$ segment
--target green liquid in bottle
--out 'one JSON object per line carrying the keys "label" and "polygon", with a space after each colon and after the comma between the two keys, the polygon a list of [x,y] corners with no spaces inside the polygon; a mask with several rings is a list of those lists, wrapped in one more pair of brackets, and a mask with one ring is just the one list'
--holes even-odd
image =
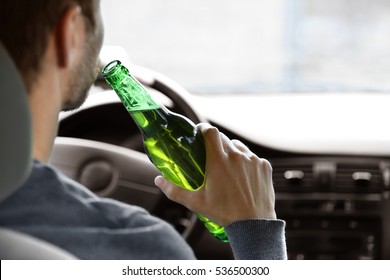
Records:
{"label": "green liquid in bottle", "polygon": [[[103,70],[103,74],[108,82],[118,95],[134,120],[142,132],[144,141],[145,150],[152,163],[158,168],[165,178],[178,185],[189,190],[195,190],[203,186],[205,174],[205,169],[206,153],[202,135],[196,129],[194,124],[186,118],[170,111],[162,105],[157,105],[151,98],[144,87],[138,83],[118,61],[114,61],[107,65]],[[213,222],[201,215],[197,214],[199,218],[210,232],[220,240],[224,242],[228,241],[224,228]]]}
{"label": "green liquid in bottle", "polygon": [[[144,143],[146,152],[153,163],[163,174],[165,177],[174,183],[183,187],[189,190],[193,190],[202,186],[204,179],[205,153],[203,140],[201,136],[188,121],[183,122],[181,116],[173,114],[167,115],[162,113],[163,109],[147,111],[131,112],[133,119],[140,120],[139,125],[144,133]],[[183,130],[186,136],[183,138]]]}

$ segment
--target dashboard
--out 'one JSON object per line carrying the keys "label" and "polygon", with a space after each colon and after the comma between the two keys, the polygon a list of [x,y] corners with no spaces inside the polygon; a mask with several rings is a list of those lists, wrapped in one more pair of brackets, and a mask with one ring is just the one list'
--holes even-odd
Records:
{"label": "dashboard", "polygon": [[199,107],[212,113],[208,118],[221,127],[232,138],[238,138],[249,146],[258,156],[267,158],[273,166],[273,179],[276,196],[276,210],[279,217],[287,222],[286,233],[289,259],[390,259],[389,243],[386,237],[389,233],[390,157],[390,145],[389,130],[385,127],[390,116],[386,107],[390,100],[388,95],[381,93],[331,93],[281,93],[273,95],[232,95],[219,100],[218,105],[227,110],[231,110],[231,114],[216,113],[206,107],[214,103],[209,98]]}

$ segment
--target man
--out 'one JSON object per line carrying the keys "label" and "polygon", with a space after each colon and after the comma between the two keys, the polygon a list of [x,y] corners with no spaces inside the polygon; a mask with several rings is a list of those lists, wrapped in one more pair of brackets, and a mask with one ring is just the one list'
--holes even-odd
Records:
{"label": "man", "polygon": [[[102,44],[103,30],[98,0],[38,0],[34,1],[10,0],[0,0],[0,38],[17,66],[27,90],[33,125],[33,151],[34,161],[31,175],[21,188],[0,203],[0,225],[28,233],[63,248],[79,258],[92,259],[193,259],[194,255],[191,249],[172,227],[137,207],[127,205],[108,199],[100,199],[83,187],[47,165],[57,130],[58,114],[61,110],[70,110],[79,107],[85,99],[89,88],[95,79],[99,52]],[[286,250],[284,238],[284,222],[276,219],[272,181],[272,168],[266,160],[260,159],[239,141],[229,139],[215,128],[203,123],[197,127],[204,135],[207,157],[205,186],[200,190],[193,192],[177,187],[160,176],[155,181],[157,186],[170,198],[224,226],[229,238],[236,259],[286,259]]]}

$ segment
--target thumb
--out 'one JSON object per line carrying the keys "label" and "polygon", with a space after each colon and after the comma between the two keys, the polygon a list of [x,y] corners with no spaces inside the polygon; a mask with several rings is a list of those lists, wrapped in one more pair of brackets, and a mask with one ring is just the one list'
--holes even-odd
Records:
{"label": "thumb", "polygon": [[192,210],[191,204],[192,204],[193,195],[195,192],[187,190],[174,184],[163,177],[161,176],[157,176],[154,181],[156,186],[171,200],[181,204]]}

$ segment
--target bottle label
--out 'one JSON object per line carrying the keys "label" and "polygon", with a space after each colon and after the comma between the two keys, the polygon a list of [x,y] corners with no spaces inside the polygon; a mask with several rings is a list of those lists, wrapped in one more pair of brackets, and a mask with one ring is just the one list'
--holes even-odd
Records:
{"label": "bottle label", "polygon": [[115,91],[128,111],[130,112],[137,111],[142,111],[159,109],[160,107],[151,97],[147,91],[129,72],[127,68],[121,65],[120,61],[116,60],[108,64],[102,71],[103,75],[108,83]]}
{"label": "bottle label", "polygon": [[130,112],[137,111],[141,111],[159,109],[160,107],[150,96],[143,87],[135,83],[130,83],[122,88],[121,91],[117,91],[118,95],[128,111]]}

